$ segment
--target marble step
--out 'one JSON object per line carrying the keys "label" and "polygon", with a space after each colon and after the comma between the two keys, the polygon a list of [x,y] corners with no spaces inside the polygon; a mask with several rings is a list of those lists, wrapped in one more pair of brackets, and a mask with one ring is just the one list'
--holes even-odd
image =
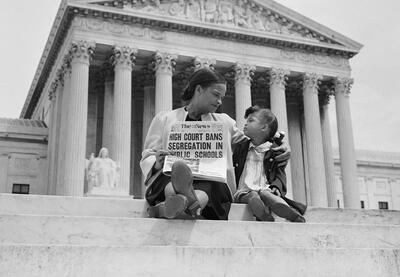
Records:
{"label": "marble step", "polygon": [[119,246],[161,246],[220,247],[224,248],[235,247],[280,247],[313,248],[400,248],[400,225],[337,224],[327,223],[256,222],[242,221],[174,220],[143,218],[133,218],[70,216],[20,215],[0,215],[0,244],[8,244],[69,245],[106,246],[110,245]]}
{"label": "marble step", "polygon": [[68,276],[81,277],[94,276],[98,277],[113,276],[123,277],[140,276],[150,277],[155,276],[216,276],[268,276],[281,277],[285,276],[308,277],[320,277],[353,276],[374,277],[378,276],[393,277],[400,277],[400,249],[370,249],[316,248],[255,247],[219,247],[171,246],[167,247],[159,246],[94,246],[46,245],[42,246],[34,245],[0,245],[0,276]]}
{"label": "marble step", "polygon": [[[25,214],[48,215],[96,216],[118,217],[141,218],[147,217],[147,205],[145,200],[126,198],[77,197],[59,196],[30,195],[0,194],[0,214]],[[322,223],[333,223],[370,224],[377,224],[400,225],[400,211],[366,210],[339,209],[327,208],[309,207],[305,216],[307,222]],[[247,206],[242,204],[233,204],[229,216],[229,220],[254,220]],[[279,221],[284,221],[283,219],[275,218]]]}

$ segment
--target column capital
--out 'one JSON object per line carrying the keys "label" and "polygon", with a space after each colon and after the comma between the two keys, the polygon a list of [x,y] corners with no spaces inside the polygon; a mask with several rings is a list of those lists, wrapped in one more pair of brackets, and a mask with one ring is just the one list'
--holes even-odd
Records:
{"label": "column capital", "polygon": [[216,64],[216,60],[211,58],[207,58],[201,57],[196,56],[193,61],[194,67],[194,71],[196,71],[202,68],[208,68],[212,70],[214,70],[215,64]]}
{"label": "column capital", "polygon": [[114,66],[114,69],[118,67],[125,68],[131,70],[135,60],[136,59],[135,54],[137,53],[137,49],[135,48],[130,47],[126,46],[119,46],[115,45],[112,50],[113,53],[110,59],[111,64]]}
{"label": "column capital", "polygon": [[290,73],[290,71],[286,69],[280,68],[272,68],[269,70],[270,78],[270,86],[272,85],[276,85],[282,88],[285,88],[286,84],[287,79],[288,81],[288,76]]}
{"label": "column capital", "polygon": [[250,86],[255,69],[255,66],[247,64],[236,63],[234,67],[235,73],[235,82],[244,82],[249,84]]}
{"label": "column capital", "polygon": [[346,96],[349,97],[351,87],[354,81],[352,78],[342,77],[338,77],[334,79],[335,89],[335,93],[342,93]]}
{"label": "column capital", "polygon": [[307,89],[313,89],[311,90],[315,93],[318,93],[318,90],[320,82],[323,76],[316,73],[312,73],[306,72],[308,73],[304,73],[303,78],[303,91],[305,91]]}
{"label": "column capital", "polygon": [[153,66],[156,74],[165,74],[172,75],[175,68],[177,57],[177,55],[163,52],[156,52],[154,56]]}
{"label": "column capital", "polygon": [[71,43],[71,47],[69,52],[69,56],[70,62],[78,62],[85,63],[89,64],[90,60],[93,55],[95,47],[95,43],[82,40],[78,41],[74,41]]}

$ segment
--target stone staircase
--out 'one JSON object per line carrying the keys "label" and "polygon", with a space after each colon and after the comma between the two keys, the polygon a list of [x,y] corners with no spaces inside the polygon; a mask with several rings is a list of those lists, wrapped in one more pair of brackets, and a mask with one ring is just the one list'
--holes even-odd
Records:
{"label": "stone staircase", "polygon": [[50,196],[0,194],[0,276],[187,276],[372,276],[400,276],[400,211],[353,210],[310,208],[306,214],[307,224],[289,223],[282,220],[276,222],[255,222],[245,205],[232,205],[229,221],[183,220],[168,220],[147,218],[145,200],[102,198],[82,198]]}

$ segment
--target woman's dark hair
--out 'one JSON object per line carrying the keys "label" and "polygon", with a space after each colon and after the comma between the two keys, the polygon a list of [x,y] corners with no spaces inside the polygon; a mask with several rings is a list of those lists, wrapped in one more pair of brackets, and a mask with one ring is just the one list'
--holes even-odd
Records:
{"label": "woman's dark hair", "polygon": [[196,88],[199,84],[202,88],[206,88],[213,84],[225,84],[226,82],[225,78],[219,73],[210,69],[206,68],[202,68],[194,72],[190,77],[186,86],[183,91],[181,98],[183,101],[187,101],[191,100],[194,94]]}
{"label": "woman's dark hair", "polygon": [[272,140],[278,129],[278,122],[276,117],[273,112],[269,109],[263,108],[258,107],[260,106],[254,105],[256,106],[249,107],[245,112],[245,118],[247,119],[248,116],[255,113],[259,114],[264,123],[268,125],[269,129],[269,132],[267,138],[268,141]]}

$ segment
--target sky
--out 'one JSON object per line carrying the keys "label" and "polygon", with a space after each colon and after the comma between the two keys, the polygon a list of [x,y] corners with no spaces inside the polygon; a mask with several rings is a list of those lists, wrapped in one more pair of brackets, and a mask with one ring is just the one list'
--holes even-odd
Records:
{"label": "sky", "polygon": [[[396,0],[334,0],[276,0],[281,4],[364,45],[359,54],[352,58],[350,62],[354,84],[351,91],[350,100],[355,145],[356,149],[362,149],[400,152],[400,82],[396,80],[400,77],[400,30],[397,17],[400,12],[400,1]],[[60,1],[56,0],[21,0],[9,2],[0,9],[0,36],[3,42],[0,46],[2,57],[0,69],[0,117],[18,118],[22,109],[58,8]],[[330,106],[330,115],[333,146],[337,146],[337,139],[335,106],[333,101]]]}

